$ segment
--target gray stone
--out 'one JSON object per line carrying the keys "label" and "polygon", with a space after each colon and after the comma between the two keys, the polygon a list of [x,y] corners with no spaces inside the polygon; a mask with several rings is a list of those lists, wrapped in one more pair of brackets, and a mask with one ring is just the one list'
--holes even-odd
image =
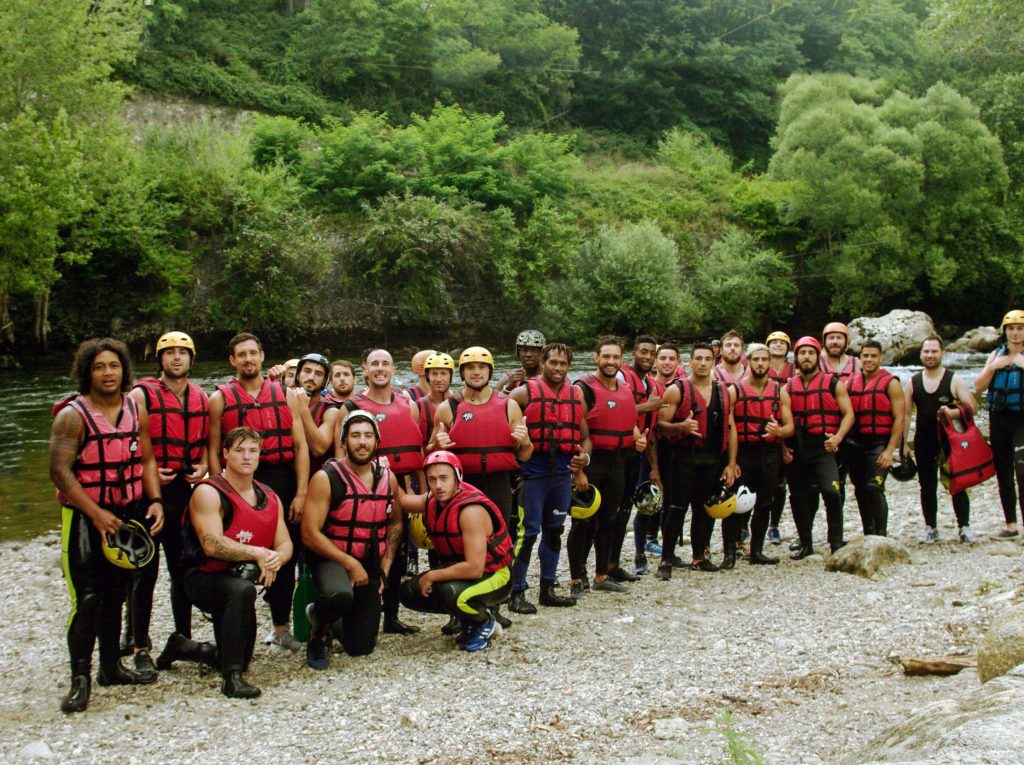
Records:
{"label": "gray stone", "polygon": [[880,574],[885,566],[894,563],[911,563],[912,559],[906,547],[902,544],[887,537],[869,535],[853,539],[847,545],[831,555],[825,563],[825,571],[852,573],[867,578],[874,578]]}
{"label": "gray stone", "polygon": [[681,759],[659,755],[644,755],[624,760],[620,760],[614,765],[680,765]]}
{"label": "gray stone", "polygon": [[691,725],[686,719],[675,717],[677,718],[663,718],[654,720],[654,736],[660,739],[676,739],[685,737],[690,731]]}
{"label": "gray stone", "polygon": [[952,352],[964,353],[977,352],[987,353],[995,349],[1001,342],[1000,332],[993,326],[982,326],[969,331],[961,337],[947,345],[946,350]]}
{"label": "gray stone", "polygon": [[969,765],[987,763],[1003,765],[1024,765],[1024,750],[1021,745],[1021,731],[1024,724],[1024,665],[960,697],[935,702],[908,714],[905,719],[871,742],[861,751],[843,761],[844,765],[880,765],[884,763],[898,763],[902,765]]}
{"label": "gray stone", "polygon": [[994,621],[980,644],[978,652],[978,674],[983,683],[1005,674],[1024,662],[1024,607],[1015,607]]}
{"label": "gray stone", "polygon": [[47,743],[43,741],[36,741],[22,747],[19,753],[22,758],[26,760],[32,760],[38,758],[50,758],[54,755]]}
{"label": "gray stone", "polygon": [[916,361],[924,341],[928,336],[937,333],[932,319],[925,312],[896,309],[883,316],[877,317],[858,317],[849,323],[850,332],[849,345],[851,352],[856,353],[865,340],[877,340],[882,345],[884,365],[907,361]]}

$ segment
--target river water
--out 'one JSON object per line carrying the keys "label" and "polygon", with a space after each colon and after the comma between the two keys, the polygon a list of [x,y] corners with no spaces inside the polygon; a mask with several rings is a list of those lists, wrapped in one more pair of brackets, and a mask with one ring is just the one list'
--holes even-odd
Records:
{"label": "river water", "polygon": [[[58,527],[59,517],[53,487],[48,476],[47,445],[51,422],[50,408],[54,401],[73,390],[66,369],[27,372],[5,372],[0,375],[0,479],[0,540],[31,537]],[[201,362],[196,363],[194,380],[207,391],[230,378],[234,372],[223,362]],[[945,363],[972,382],[984,364],[986,356],[979,354],[947,354]],[[415,380],[407,363],[397,362],[396,385],[409,385]],[[499,371],[510,369],[515,365],[512,356],[498,355],[495,360]],[[889,367],[890,371],[905,380],[921,367]],[[575,377],[592,366],[589,359],[577,358]],[[144,362],[137,367],[136,373],[146,374],[153,362]],[[978,423],[987,432],[986,413],[982,411]]]}

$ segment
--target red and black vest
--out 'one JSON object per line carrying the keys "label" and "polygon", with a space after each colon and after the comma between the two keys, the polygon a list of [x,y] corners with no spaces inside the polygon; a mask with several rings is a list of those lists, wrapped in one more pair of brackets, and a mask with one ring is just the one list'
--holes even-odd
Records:
{"label": "red and black vest", "polygon": [[[632,392],[635,405],[638,407],[648,401],[650,396],[656,391],[655,385],[650,377],[641,377],[632,365],[623,365],[621,371]],[[646,430],[653,431],[657,418],[657,411],[642,413],[638,412],[636,422],[638,430],[642,433]]]}
{"label": "red and black vest", "polygon": [[694,449],[703,449],[706,444],[706,438],[709,432],[709,423],[712,418],[720,418],[721,442],[718,453],[725,453],[728,448],[728,437],[729,431],[728,420],[731,407],[731,402],[728,387],[725,383],[718,381],[712,383],[718,390],[719,410],[709,414],[709,405],[689,378],[682,378],[671,383],[669,387],[676,386],[680,391],[680,402],[672,419],[679,422],[685,421],[691,412],[698,425],[699,438],[691,434],[671,436],[667,439],[674,445],[690,447]]}
{"label": "red and black vest", "polygon": [[794,376],[788,383],[788,389],[795,426],[805,433],[816,435],[834,434],[838,431],[842,418],[835,394],[836,387],[839,381],[837,377],[830,373],[818,372],[809,384],[805,384],[801,375]]}
{"label": "red and black vest", "polygon": [[293,416],[288,404],[286,392],[280,382],[265,378],[258,394],[254,400],[236,378],[217,387],[224,399],[224,409],[221,419],[222,437],[235,427],[248,426],[259,432],[261,437],[260,464],[272,465],[293,462],[295,454],[292,430]]}
{"label": "red and black vest", "polygon": [[767,374],[770,379],[776,381],[781,386],[786,385],[790,379],[797,373],[794,363],[787,361],[783,366],[781,370],[777,371],[770,366]]}
{"label": "red and black vest", "polygon": [[459,457],[465,473],[470,475],[513,470],[517,468],[516,453],[516,443],[511,434],[511,426],[508,419],[508,397],[494,390],[486,403],[480,404],[470,404],[458,393],[449,399],[453,420],[448,434],[454,444],[449,450]]}
{"label": "red and black vest", "polygon": [[580,425],[583,419],[581,395],[573,384],[566,379],[557,395],[548,385],[541,376],[526,380],[529,399],[523,413],[535,452],[546,453],[560,452],[567,454],[575,454],[580,443]]}
{"label": "red and black vest", "polygon": [[[279,512],[279,501],[275,493],[263,484],[253,481],[253,486],[256,493],[257,503],[255,507],[249,504],[222,475],[206,477],[199,485],[206,484],[216,489],[221,496],[224,521],[224,536],[243,544],[272,549],[276,535]],[[197,568],[201,571],[216,573],[227,569],[234,563],[217,559],[208,558]],[[184,514],[188,515],[187,507]]]}
{"label": "red and black vest", "polygon": [[593,373],[587,373],[574,384],[584,386],[592,393],[593,403],[588,409],[586,419],[593,450],[598,451],[612,451],[632,448],[635,442],[633,433],[638,417],[633,391],[628,384],[616,382],[616,390],[610,390],[603,385]]}
{"label": "red and black vest", "polygon": [[848,386],[851,378],[861,372],[861,367],[858,357],[846,355],[843,367],[839,372],[835,372],[829,363],[827,354],[822,353],[820,359],[819,366],[822,371],[833,375]]}
{"label": "red and black vest", "polygon": [[[143,499],[142,469],[138,405],[130,397],[122,395],[122,405],[116,424],[111,424],[104,414],[95,408],[86,395],[79,395],[67,402],[81,417],[84,427],[84,437],[75,463],[72,468],[79,483],[89,498],[104,509],[117,511]],[[70,507],[70,501],[59,491],[56,498],[62,504]]]}
{"label": "red and black vest", "polygon": [[738,378],[734,378],[731,372],[725,369],[722,363],[714,365],[712,372],[714,379],[717,381],[733,385],[738,385],[741,379],[747,374],[748,368],[746,364],[742,364],[742,371]]}
{"label": "red and black vest", "polygon": [[765,433],[765,428],[772,417],[778,421],[781,408],[781,387],[776,381],[769,379],[762,393],[758,393],[746,378],[736,385],[737,398],[733,412],[739,444],[753,444],[776,443],[778,439]]}
{"label": "red and black vest", "polygon": [[421,434],[421,441],[424,446],[429,442],[434,427],[437,405],[428,395],[421,398],[416,402],[419,410],[419,426]]}
{"label": "red and black vest", "polygon": [[361,409],[372,414],[377,421],[380,432],[381,442],[377,450],[377,455],[387,457],[391,470],[396,474],[409,473],[420,469],[423,461],[422,436],[419,425],[412,417],[410,399],[392,392],[389,404],[380,404],[362,393],[356,394],[348,403],[348,407]]}
{"label": "red and black vest", "polygon": [[466,561],[460,519],[463,509],[472,504],[481,505],[491,518],[492,531],[487,540],[484,574],[491,574],[511,564],[513,559],[513,546],[502,514],[495,504],[481,492],[470,484],[463,482],[455,496],[443,507],[432,494],[428,499],[424,520],[425,527],[443,567]]}
{"label": "red and black vest", "polygon": [[881,368],[869,382],[865,382],[863,373],[854,376],[848,387],[851,404],[855,414],[855,429],[858,434],[870,438],[888,438],[891,434],[894,421],[891,404],[887,388],[894,375]]}
{"label": "red and black vest", "polygon": [[387,467],[375,466],[373,474],[375,483],[371,488],[342,460],[331,459],[322,467],[332,482],[332,507],[327,514],[323,532],[339,550],[361,561],[375,560],[379,562],[386,554],[387,529],[393,513],[393,496],[391,490],[391,471]]}
{"label": "red and black vest", "polygon": [[150,439],[158,468],[189,471],[201,462],[208,438],[209,420],[207,395],[196,383],[188,382],[184,403],[158,378],[148,377],[140,380],[135,387],[143,392],[148,413]]}

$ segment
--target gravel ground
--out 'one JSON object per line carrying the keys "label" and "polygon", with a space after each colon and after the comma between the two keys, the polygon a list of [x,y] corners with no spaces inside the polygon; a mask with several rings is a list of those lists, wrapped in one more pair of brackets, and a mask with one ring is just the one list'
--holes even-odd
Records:
{"label": "gravel ground", "polygon": [[[382,635],[376,653],[361,660],[335,654],[329,672],[306,669],[303,656],[259,645],[249,677],[265,694],[253,702],[226,700],[219,692],[218,674],[181,663],[149,687],[94,688],[88,712],[66,718],[57,709],[68,680],[64,627],[68,609],[56,534],[0,547],[0,594],[18,613],[0,624],[0,668],[10,682],[0,687],[0,756],[3,762],[227,763],[326,762],[377,763],[581,762],[606,763],[661,755],[686,764],[728,761],[720,714],[728,708],[736,729],[769,763],[836,763],[914,709],[978,686],[973,669],[951,678],[905,678],[894,657],[972,653],[992,618],[1023,599],[1024,547],[991,537],[1002,528],[993,482],[972,491],[975,529],[983,541],[970,547],[957,544],[948,497],[940,498],[940,543],[926,548],[915,544],[921,527],[915,484],[890,483],[890,534],[909,545],[915,564],[891,567],[881,582],[825,571],[819,556],[793,563],[784,548],[767,548],[786,559],[778,567],[752,567],[742,561],[732,573],[678,572],[668,584],[647,575],[626,595],[591,593],[574,609],[544,609],[536,616],[522,616],[484,653],[466,655],[439,633],[445,618],[402,613],[425,630],[416,637]],[[152,634],[159,650],[171,627],[162,573]],[[859,522],[852,496],[847,508],[847,537],[855,536]],[[196,615],[198,638],[211,635],[210,625]],[[260,635],[269,630],[269,614],[260,606]],[[823,511],[814,534],[825,539]],[[782,533],[795,533],[787,518]]]}

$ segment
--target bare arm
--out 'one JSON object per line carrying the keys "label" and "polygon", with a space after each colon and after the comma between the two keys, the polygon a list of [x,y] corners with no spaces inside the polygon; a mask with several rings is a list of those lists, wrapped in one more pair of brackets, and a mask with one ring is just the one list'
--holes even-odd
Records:
{"label": "bare arm", "polygon": [[209,473],[214,476],[222,473],[221,456],[222,430],[221,423],[225,405],[223,396],[219,390],[211,395],[209,401],[209,426],[207,455],[209,459]]}
{"label": "bare arm", "polygon": [[1007,355],[999,355],[999,351],[997,350],[992,352],[988,358],[985,366],[974,382],[974,393],[978,395],[985,392],[988,388],[996,371],[1000,369],[1008,367],[1012,364],[1012,359]]}
{"label": "bare arm", "polygon": [[839,428],[835,434],[827,435],[825,446],[827,451],[834,452],[852,428],[855,421],[855,416],[845,384],[837,381],[835,396],[842,418]]}
{"label": "bare arm", "polygon": [[[446,449],[452,444],[447,434],[451,427],[453,418],[449,402],[446,400],[439,404],[435,412],[433,430],[429,437],[427,444],[424,451],[428,453],[441,449]],[[439,436],[444,434],[444,437],[439,440]]]}
{"label": "bare arm", "polygon": [[507,417],[512,429],[512,436],[516,442],[516,457],[521,463],[529,460],[533,453],[534,447],[529,435],[528,428],[520,406],[513,400],[509,399],[507,403]]}
{"label": "bare arm", "polygon": [[390,484],[394,499],[394,504],[386,535],[386,550],[384,558],[380,562],[382,581],[382,586],[389,573],[399,546],[402,542],[404,498],[406,495],[393,474],[390,479]]}
{"label": "bare arm", "polygon": [[266,560],[270,551],[266,548],[240,543],[224,535],[223,518],[221,514],[220,494],[210,485],[200,485],[194,491],[189,504],[189,513],[192,524],[203,551],[208,557],[223,561],[234,562],[254,561],[261,562]]}
{"label": "bare arm", "polygon": [[301,418],[301,411],[304,407],[308,415],[308,406],[300,401],[293,390],[289,390],[287,394],[289,407],[292,412],[292,436],[294,444],[294,467],[296,478],[296,494],[291,503],[288,514],[290,519],[293,523],[300,522],[308,489],[309,473],[309,451],[306,441]]}
{"label": "bare arm", "polygon": [[150,532],[155,535],[160,532],[164,524],[164,511],[161,494],[161,483],[150,439],[148,414],[145,409],[139,409],[139,436],[142,467],[143,472],[142,479],[144,492],[147,499],[147,507],[146,518],[151,519]]}
{"label": "bare arm", "polygon": [[954,374],[951,387],[954,397],[963,404],[969,407],[973,415],[978,412],[978,403],[976,398],[964,379],[959,374]]}
{"label": "bare arm", "polygon": [[913,397],[913,378],[911,377],[903,387],[904,399],[903,445],[902,453],[905,457],[911,453],[909,442],[909,436],[911,417],[914,410]]}

